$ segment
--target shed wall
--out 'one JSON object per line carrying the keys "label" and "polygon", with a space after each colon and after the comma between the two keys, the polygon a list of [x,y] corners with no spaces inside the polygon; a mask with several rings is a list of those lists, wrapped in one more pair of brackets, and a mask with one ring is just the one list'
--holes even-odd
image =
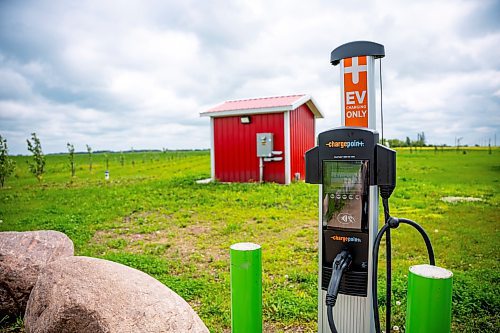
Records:
{"label": "shed wall", "polygon": [[[270,114],[251,115],[251,124],[241,124],[240,120],[240,116],[222,117],[214,118],[214,136],[215,178],[220,181],[227,182],[250,182],[259,180],[259,160],[256,154],[256,134],[259,133],[269,132],[274,134],[274,150],[284,151],[284,120],[283,113],[274,113]],[[264,169],[264,181],[281,183],[285,183],[284,166],[284,161],[278,162],[266,162]]]}
{"label": "shed wall", "polygon": [[305,152],[315,146],[315,121],[314,116],[307,105],[305,104],[290,112],[290,137],[291,149],[290,147],[291,155],[291,178],[294,179],[296,173],[300,173],[300,179],[305,179],[305,161],[304,156]]}

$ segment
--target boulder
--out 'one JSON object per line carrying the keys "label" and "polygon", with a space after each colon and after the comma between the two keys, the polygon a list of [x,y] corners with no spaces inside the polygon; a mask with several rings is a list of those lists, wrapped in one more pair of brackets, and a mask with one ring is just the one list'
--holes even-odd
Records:
{"label": "boulder", "polygon": [[47,265],[38,280],[31,294],[24,319],[26,333],[78,333],[89,332],[96,333],[199,332],[208,332],[207,328],[187,302],[167,287],[152,277],[138,270],[106,260],[86,257],[67,257]]}
{"label": "boulder", "polygon": [[62,257],[72,256],[74,252],[73,242],[63,233],[55,231],[31,231],[27,232],[0,232],[0,319],[6,316],[14,317],[23,314],[31,291],[36,282],[41,269],[47,264]]}

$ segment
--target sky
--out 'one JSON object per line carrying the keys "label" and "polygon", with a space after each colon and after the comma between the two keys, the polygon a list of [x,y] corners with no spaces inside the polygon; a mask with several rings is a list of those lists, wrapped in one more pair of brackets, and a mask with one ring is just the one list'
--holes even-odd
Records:
{"label": "sky", "polygon": [[84,151],[87,144],[94,150],[166,149],[201,149],[210,147],[209,119],[198,114],[226,100],[306,93],[312,96],[325,117],[317,121],[317,132],[340,126],[339,68],[329,64],[331,51],[339,45],[356,40],[367,40],[385,45],[386,57],[382,59],[384,134],[385,138],[417,139],[417,133],[424,132],[428,143],[454,145],[456,138],[469,145],[500,142],[500,0],[349,1],[305,0],[274,1],[270,0],[207,0],[69,1],[47,0],[28,1],[0,0],[0,133],[7,141],[10,154],[27,154],[26,139],[36,131],[45,153],[64,152],[69,141],[77,151]]}

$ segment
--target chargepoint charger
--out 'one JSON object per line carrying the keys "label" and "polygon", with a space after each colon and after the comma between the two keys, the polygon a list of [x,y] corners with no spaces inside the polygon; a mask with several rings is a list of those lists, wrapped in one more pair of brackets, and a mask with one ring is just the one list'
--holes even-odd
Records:
{"label": "chargepoint charger", "polygon": [[[390,218],[388,200],[396,185],[396,152],[378,143],[378,133],[371,129],[356,127],[341,127],[321,133],[318,137],[318,145],[306,153],[306,182],[319,184],[319,208],[320,212],[319,235],[319,275],[318,292],[319,296],[318,315],[318,332],[359,333],[380,332],[377,298],[377,262],[381,238],[386,234],[388,243],[390,229],[398,227],[400,223],[406,223],[416,228],[424,238],[429,253],[430,263],[434,266],[434,255],[430,241],[422,228],[411,220]],[[379,190],[382,197],[384,207],[385,225],[378,232],[378,200]],[[387,299],[390,300],[391,278],[390,246],[388,247],[387,276]],[[390,328],[390,306],[388,302],[386,327]]]}

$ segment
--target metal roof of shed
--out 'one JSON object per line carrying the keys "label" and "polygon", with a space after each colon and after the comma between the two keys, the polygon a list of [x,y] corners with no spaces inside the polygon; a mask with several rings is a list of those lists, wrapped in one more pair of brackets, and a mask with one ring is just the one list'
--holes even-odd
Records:
{"label": "metal roof of shed", "polygon": [[238,100],[226,101],[204,112],[200,113],[201,116],[219,117],[222,116],[247,115],[265,113],[269,113],[289,111],[293,110],[306,103],[316,118],[323,118],[323,115],[314,102],[310,95],[302,94],[297,95],[282,96],[259,98]]}

